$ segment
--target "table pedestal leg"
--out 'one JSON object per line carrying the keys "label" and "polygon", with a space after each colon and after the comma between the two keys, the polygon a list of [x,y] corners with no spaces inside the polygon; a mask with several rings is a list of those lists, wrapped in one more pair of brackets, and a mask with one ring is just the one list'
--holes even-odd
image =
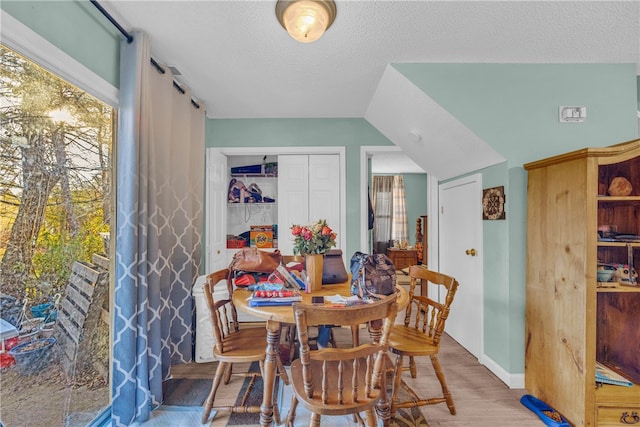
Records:
{"label": "table pedestal leg", "polygon": [[277,358],[279,358],[279,350],[280,330],[281,326],[279,322],[269,320],[267,323],[267,339],[266,356],[264,365],[263,380],[264,387],[263,392],[263,399],[261,407],[260,423],[261,427],[271,426],[273,421],[273,394],[277,368]]}

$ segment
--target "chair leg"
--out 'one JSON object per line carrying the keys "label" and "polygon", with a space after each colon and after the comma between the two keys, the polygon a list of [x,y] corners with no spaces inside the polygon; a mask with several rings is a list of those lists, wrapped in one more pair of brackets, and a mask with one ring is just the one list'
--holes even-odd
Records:
{"label": "chair leg", "polygon": [[208,421],[213,405],[215,398],[217,390],[222,379],[224,373],[227,368],[226,365],[228,364],[219,361],[216,371],[212,384],[211,390],[205,402],[201,421],[203,425]]}
{"label": "chair leg", "polygon": [[320,414],[314,413],[312,413],[309,425],[311,427],[320,427],[320,422],[321,418]]}
{"label": "chair leg", "polygon": [[444,374],[441,368],[441,366],[437,355],[430,356],[433,367],[436,375],[441,385],[442,391],[451,415],[455,415],[456,411],[452,396],[447,386]]}
{"label": "chair leg", "polygon": [[378,425],[377,417],[372,407],[365,412],[366,416],[366,426],[369,427],[377,427]]}
{"label": "chair leg", "polygon": [[410,356],[409,359],[409,364],[411,376],[412,378],[416,378],[417,374],[417,370],[415,361],[413,356]]}
{"label": "chair leg", "polygon": [[297,398],[294,393],[292,397],[289,411],[287,417],[286,426],[289,427],[294,427],[294,424],[298,402]]}
{"label": "chair leg", "polygon": [[380,393],[380,398],[378,402],[374,408],[374,416],[382,422],[383,427],[388,427],[390,422],[391,416],[391,397],[388,393],[387,380],[387,371],[381,373],[385,377],[382,377],[379,385]]}
{"label": "chair leg", "polygon": [[228,363],[226,369],[223,382],[226,386],[229,383],[232,375],[233,364],[232,363]]}
{"label": "chair leg", "polygon": [[289,346],[289,364],[293,361],[295,354],[297,342],[296,339],[296,325],[292,325],[287,327],[287,332],[285,336],[285,340],[288,341]]}
{"label": "chair leg", "polygon": [[403,358],[401,355],[397,355],[396,360],[394,372],[392,393],[391,402],[391,406],[390,417],[394,418],[396,413],[398,397],[399,390],[401,386],[401,381],[403,369]]}
{"label": "chair leg", "polygon": [[286,371],[283,363],[279,356],[276,359],[276,375],[279,376],[285,385],[289,385],[289,378]]}
{"label": "chair leg", "polygon": [[359,346],[359,325],[354,325],[356,326],[351,326],[352,339],[352,343],[353,347]]}

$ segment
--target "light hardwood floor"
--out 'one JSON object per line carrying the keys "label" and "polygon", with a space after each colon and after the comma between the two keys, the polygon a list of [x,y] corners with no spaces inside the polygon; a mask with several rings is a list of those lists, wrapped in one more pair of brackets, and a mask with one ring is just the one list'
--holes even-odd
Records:
{"label": "light hardwood floor", "polygon": [[[490,371],[478,363],[477,359],[446,334],[441,343],[440,359],[447,382],[454,398],[457,414],[453,417],[444,404],[421,407],[421,411],[432,427],[448,426],[457,427],[495,427],[499,426],[520,427],[528,427],[545,426],[542,422],[519,402],[520,397],[528,392],[523,389],[510,389]],[[429,358],[417,358],[418,378],[411,379],[408,372],[404,374],[407,382],[419,395],[440,393],[439,382],[435,379]],[[216,403],[221,405],[233,404],[243,382],[242,378],[234,378],[226,387],[222,385]],[[219,413],[211,427],[225,427],[228,415]],[[335,333],[338,344],[349,338],[349,330],[336,329]],[[209,364],[199,364],[198,369],[212,374],[216,369]],[[202,392],[194,394],[194,398],[202,400]],[[366,332],[362,330],[361,339],[366,339]],[[199,405],[200,401],[193,401],[191,405]],[[175,376],[182,376],[186,374],[177,372]],[[195,379],[203,376],[199,374],[194,374]]]}

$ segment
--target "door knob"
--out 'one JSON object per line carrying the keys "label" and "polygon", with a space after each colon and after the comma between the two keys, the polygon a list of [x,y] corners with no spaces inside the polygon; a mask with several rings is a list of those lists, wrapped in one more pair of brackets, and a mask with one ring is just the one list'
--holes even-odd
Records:
{"label": "door knob", "polygon": [[471,249],[469,249],[465,251],[466,254],[472,256],[476,256],[477,253],[475,249],[473,248]]}

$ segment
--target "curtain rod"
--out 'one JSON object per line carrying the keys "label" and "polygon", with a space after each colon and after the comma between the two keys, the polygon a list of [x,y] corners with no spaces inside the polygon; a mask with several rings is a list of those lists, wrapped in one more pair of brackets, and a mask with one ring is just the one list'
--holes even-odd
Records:
{"label": "curtain rod", "polygon": [[[91,3],[117,28],[122,34],[126,39],[129,44],[133,41],[134,37],[121,26],[103,7],[99,4],[97,0],[90,0]],[[151,64],[162,74],[166,72],[164,68],[160,65],[151,57],[150,60]],[[172,85],[182,94],[186,94],[185,90],[174,80]],[[200,105],[191,98],[191,103],[195,108],[200,109]]]}

